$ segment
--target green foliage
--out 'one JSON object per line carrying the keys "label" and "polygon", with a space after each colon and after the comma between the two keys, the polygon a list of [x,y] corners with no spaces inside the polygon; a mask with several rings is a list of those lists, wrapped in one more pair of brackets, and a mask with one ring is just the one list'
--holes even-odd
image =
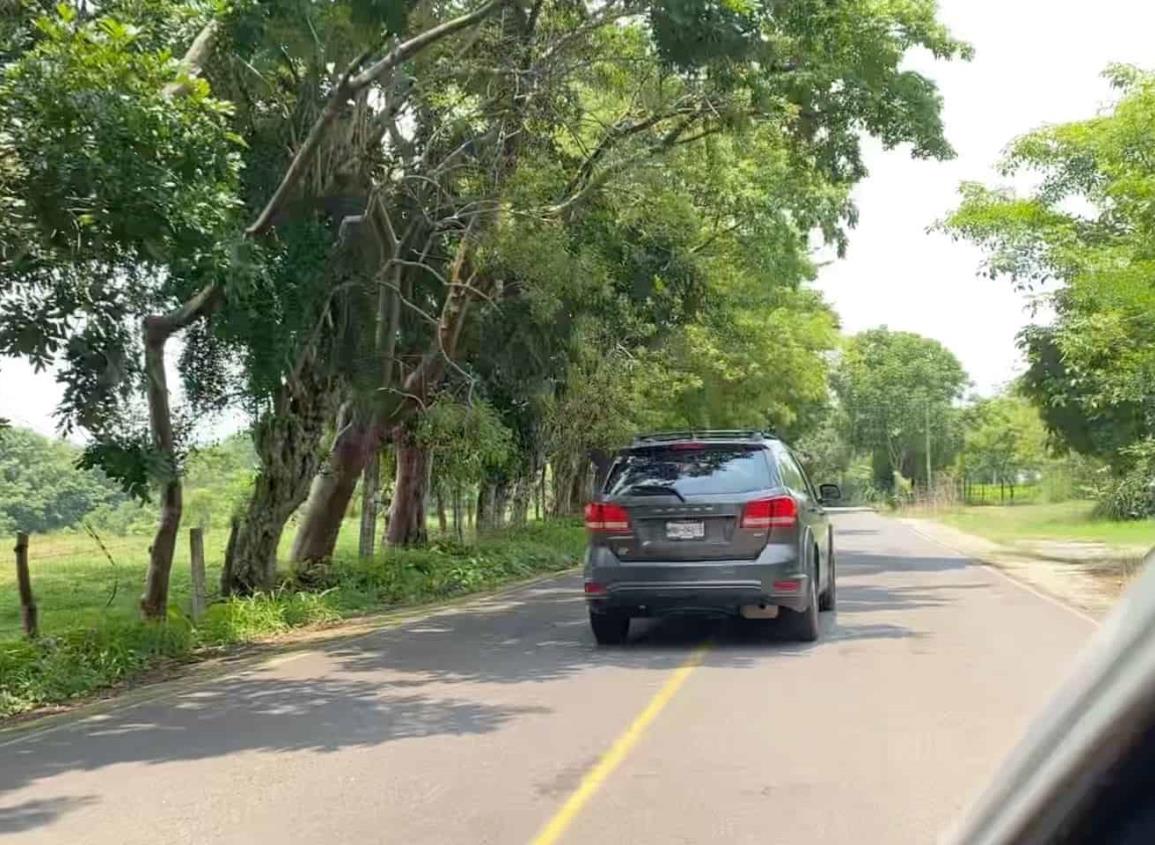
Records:
{"label": "green foliage", "polygon": [[[155,514],[138,501],[149,494],[149,478],[140,477],[137,501],[126,497],[120,486],[99,470],[100,462],[92,460],[89,447],[82,449],[68,442],[44,437],[26,429],[14,428],[6,432],[0,446],[0,535],[8,535],[18,530],[41,533],[65,529],[79,529],[82,522],[88,522],[98,530],[120,536],[155,525]],[[196,448],[186,459],[185,517],[188,525],[223,528],[235,508],[248,496],[255,470],[255,454],[247,434],[238,434],[217,444]]]}
{"label": "green foliage", "polygon": [[1141,510],[1143,445],[1155,438],[1155,338],[1150,329],[1155,303],[1155,288],[1150,284],[1155,264],[1150,247],[1155,231],[1150,201],[1155,186],[1155,76],[1131,68],[1113,67],[1106,72],[1121,94],[1113,109],[1091,119],[1042,128],[1012,142],[1001,166],[1005,175],[1030,174],[1037,186],[1025,194],[968,183],[962,187],[962,203],[943,226],[954,235],[978,243],[988,254],[986,269],[989,275],[1008,278],[1019,287],[1045,290],[1043,297],[1056,313],[1050,324],[1027,327],[1020,338],[1030,364],[1022,382],[1026,395],[1039,406],[1044,422],[1059,446],[1108,461],[1120,481],[1113,513]]}
{"label": "green foliage", "polygon": [[498,472],[508,463],[513,455],[512,435],[489,404],[479,401],[467,406],[444,399],[435,403],[420,417],[416,436],[417,442],[429,449],[438,483],[445,483],[452,490],[476,483],[488,472]]}
{"label": "green foliage", "polygon": [[50,704],[64,702],[102,689],[119,685],[162,661],[184,658],[189,655],[194,643],[194,632],[187,622],[174,618],[159,624],[147,624],[125,619],[112,618],[90,628],[72,630],[63,634],[31,642],[20,640],[0,640],[0,718]]}
{"label": "green foliage", "polygon": [[[169,477],[178,469],[156,458],[138,412],[141,367],[140,319],[148,313],[166,311],[208,283],[244,275],[237,237],[242,141],[231,129],[232,105],[213,96],[204,80],[188,78],[173,57],[174,45],[187,43],[217,9],[211,4],[118,0],[98,7],[65,3],[29,16],[17,48],[0,69],[0,327],[0,353],[27,358],[39,369],[55,364],[65,391],[58,412],[64,430],[85,429],[91,437],[84,463],[118,480],[130,495],[144,497],[148,483]],[[185,91],[172,97],[168,86],[181,83]]]}
{"label": "green foliage", "polygon": [[77,471],[76,463],[79,449],[66,442],[43,437],[27,429],[15,428],[4,433],[0,447],[0,535],[10,535],[17,531],[42,533],[76,525],[93,511],[103,507],[115,507],[125,500],[115,485],[96,470]]}
{"label": "green foliage", "polygon": [[995,484],[1015,484],[1042,471],[1046,462],[1046,433],[1036,408],[1020,396],[1004,395],[980,401],[967,408],[964,414],[964,444],[959,456],[959,470],[968,478]]}
{"label": "green foliage", "polygon": [[1100,517],[1118,520],[1138,520],[1155,518],[1155,440],[1149,440],[1129,448],[1127,457],[1130,468],[1121,475],[1103,484],[1097,491],[1098,502],[1095,513]]}
{"label": "green foliage", "polygon": [[232,597],[211,606],[196,627],[197,642],[214,646],[237,644],[281,633],[303,625],[332,623],[341,619],[341,613],[332,603],[327,592],[299,592],[283,589],[273,593],[259,593],[246,597]]}
{"label": "green foliage", "polygon": [[967,382],[966,374],[955,356],[938,342],[915,334],[879,328],[863,332],[847,340],[831,383],[846,420],[848,441],[854,448],[873,455],[876,487],[891,489],[896,472],[908,479],[920,478],[925,484],[926,435],[929,427],[932,444],[932,460],[935,467],[949,466],[957,449],[958,432],[955,402],[960,399]]}
{"label": "green foliage", "polygon": [[36,19],[34,43],[0,72],[0,241],[8,246],[0,257],[0,277],[5,283],[3,320],[0,324],[0,350],[45,366],[65,350],[75,370],[102,370],[100,382],[72,384],[82,395],[70,396],[67,410],[83,425],[100,422],[100,408],[82,407],[87,401],[122,384],[134,356],[122,323],[169,292],[182,298],[228,264],[227,228],[237,205],[238,146],[228,127],[229,105],[212,98],[205,83],[191,83],[189,95],[174,99],[163,92],[175,78],[171,49],[147,29],[116,17],[116,3],[96,15],[80,15],[64,3],[54,13]]}

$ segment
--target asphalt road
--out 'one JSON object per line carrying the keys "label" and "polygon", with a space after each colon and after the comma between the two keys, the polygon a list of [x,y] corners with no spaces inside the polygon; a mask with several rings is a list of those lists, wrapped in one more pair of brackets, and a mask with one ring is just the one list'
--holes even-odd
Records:
{"label": "asphalt road", "polygon": [[931,843],[988,777],[1095,628],[1091,621],[876,514],[838,515],[839,611],[825,615],[821,642],[804,646],[783,641],[755,625],[676,621],[640,624],[626,648],[597,650],[588,631],[576,575],[540,583],[395,628],[289,655],[242,671],[12,739],[0,735],[0,840],[41,844],[165,843],[700,843],[704,842]]}

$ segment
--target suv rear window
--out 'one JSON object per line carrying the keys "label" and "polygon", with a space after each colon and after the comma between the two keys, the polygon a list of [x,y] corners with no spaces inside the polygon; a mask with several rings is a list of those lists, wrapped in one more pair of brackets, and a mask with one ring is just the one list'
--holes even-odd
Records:
{"label": "suv rear window", "polygon": [[612,468],[604,489],[608,496],[651,495],[661,492],[659,488],[669,487],[682,497],[722,494],[737,494],[758,491],[772,486],[767,459],[757,447],[731,446],[676,447],[665,446],[630,451],[620,456]]}

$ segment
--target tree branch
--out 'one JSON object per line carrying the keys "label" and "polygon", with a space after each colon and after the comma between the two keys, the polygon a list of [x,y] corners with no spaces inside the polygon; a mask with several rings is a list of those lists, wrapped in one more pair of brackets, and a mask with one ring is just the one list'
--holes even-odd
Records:
{"label": "tree branch", "polygon": [[276,213],[314,158],[323,136],[349,99],[398,65],[445,37],[478,23],[504,4],[508,0],[492,0],[474,11],[431,28],[398,45],[364,71],[357,73],[368,57],[368,52],[362,53],[347,67],[289,166],[278,187],[254,223],[246,229],[246,236],[253,237],[265,233],[271,226]]}
{"label": "tree branch", "polygon": [[383,57],[351,80],[351,86],[355,91],[368,85],[397,65],[407,60],[417,53],[441,39],[480,22],[501,7],[508,0],[491,0],[475,10],[434,27],[398,45]]}
{"label": "tree branch", "polygon": [[181,78],[166,85],[162,93],[169,97],[183,96],[189,93],[191,80],[199,75],[215,47],[221,27],[219,20],[211,19],[200,31],[178,65],[178,72]]}
{"label": "tree branch", "polygon": [[246,236],[253,237],[263,234],[271,227],[274,217],[289,194],[297,184],[315,155],[325,133],[355,91],[349,82],[352,76],[369,55],[364,51],[346,69],[328,98],[322,111],[312,126],[305,140],[295,155],[273,195],[255,220],[245,231]]}

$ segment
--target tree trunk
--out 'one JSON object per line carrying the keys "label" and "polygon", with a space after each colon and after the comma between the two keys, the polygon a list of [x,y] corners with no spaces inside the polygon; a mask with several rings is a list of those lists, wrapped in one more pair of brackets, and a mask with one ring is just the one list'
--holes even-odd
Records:
{"label": "tree trunk", "polygon": [[420,545],[427,541],[425,506],[426,485],[428,480],[427,464],[429,459],[428,450],[414,444],[408,433],[399,428],[395,431],[396,455],[396,478],[387,539],[389,545],[394,547]]}
{"label": "tree trunk", "polygon": [[164,619],[167,613],[168,589],[176,542],[182,514],[182,487],[176,460],[175,440],[171,419],[164,362],[164,346],[169,335],[164,324],[158,318],[150,317],[144,320],[145,366],[151,433],[154,447],[164,460],[167,474],[162,486],[160,518],[150,549],[145,588],[140,600],[140,610],[146,619]]}
{"label": "tree trunk", "polygon": [[494,484],[490,525],[491,530],[504,529],[506,522],[506,518],[509,501],[510,484],[508,480],[502,479]]}
{"label": "tree trunk", "polygon": [[518,476],[514,481],[512,495],[511,524],[515,527],[524,527],[527,521],[529,502],[532,492],[534,474],[531,469],[531,474]]}
{"label": "tree trunk", "polygon": [[547,500],[546,502],[548,461],[543,458],[541,458],[540,477],[537,493],[537,502],[535,508],[538,520],[544,519],[547,512]]}
{"label": "tree trunk", "polygon": [[376,530],[380,476],[380,468],[379,453],[375,450],[366,465],[362,477],[362,500],[359,541],[359,558],[368,559],[373,557],[375,549]]}
{"label": "tree trunk", "polygon": [[569,508],[564,515],[571,516],[579,513],[588,498],[591,485],[588,460],[583,458],[578,460],[578,465],[572,480],[572,487],[569,497]]}
{"label": "tree trunk", "polygon": [[277,552],[286,522],[302,503],[322,460],[320,442],[337,394],[333,380],[325,377],[309,378],[308,367],[303,367],[293,387],[283,386],[275,409],[259,422],[255,434],[255,446],[261,465],[246,509],[236,524],[222,573],[221,589],[224,595],[246,595],[275,588]]}
{"label": "tree trunk", "polygon": [[338,432],[325,464],[312,481],[290,557],[295,566],[330,559],[334,551],[338,536],[358,479],[381,446],[381,434],[379,429],[367,423],[346,406],[337,417]]}
{"label": "tree trunk", "polygon": [[479,534],[491,530],[494,526],[493,516],[495,492],[495,484],[483,478],[478,487],[476,510],[476,529]]}
{"label": "tree trunk", "polygon": [[460,486],[455,486],[453,493],[452,506],[452,514],[454,531],[456,539],[460,542],[464,541],[463,495]]}
{"label": "tree trunk", "polygon": [[562,516],[569,511],[570,507],[569,497],[572,491],[572,476],[569,465],[569,459],[559,458],[552,462],[552,482],[553,490],[551,515],[557,517]]}
{"label": "tree trunk", "polygon": [[435,499],[437,516],[439,532],[444,536],[448,531],[448,524],[447,515],[444,492],[440,484],[435,489]]}

